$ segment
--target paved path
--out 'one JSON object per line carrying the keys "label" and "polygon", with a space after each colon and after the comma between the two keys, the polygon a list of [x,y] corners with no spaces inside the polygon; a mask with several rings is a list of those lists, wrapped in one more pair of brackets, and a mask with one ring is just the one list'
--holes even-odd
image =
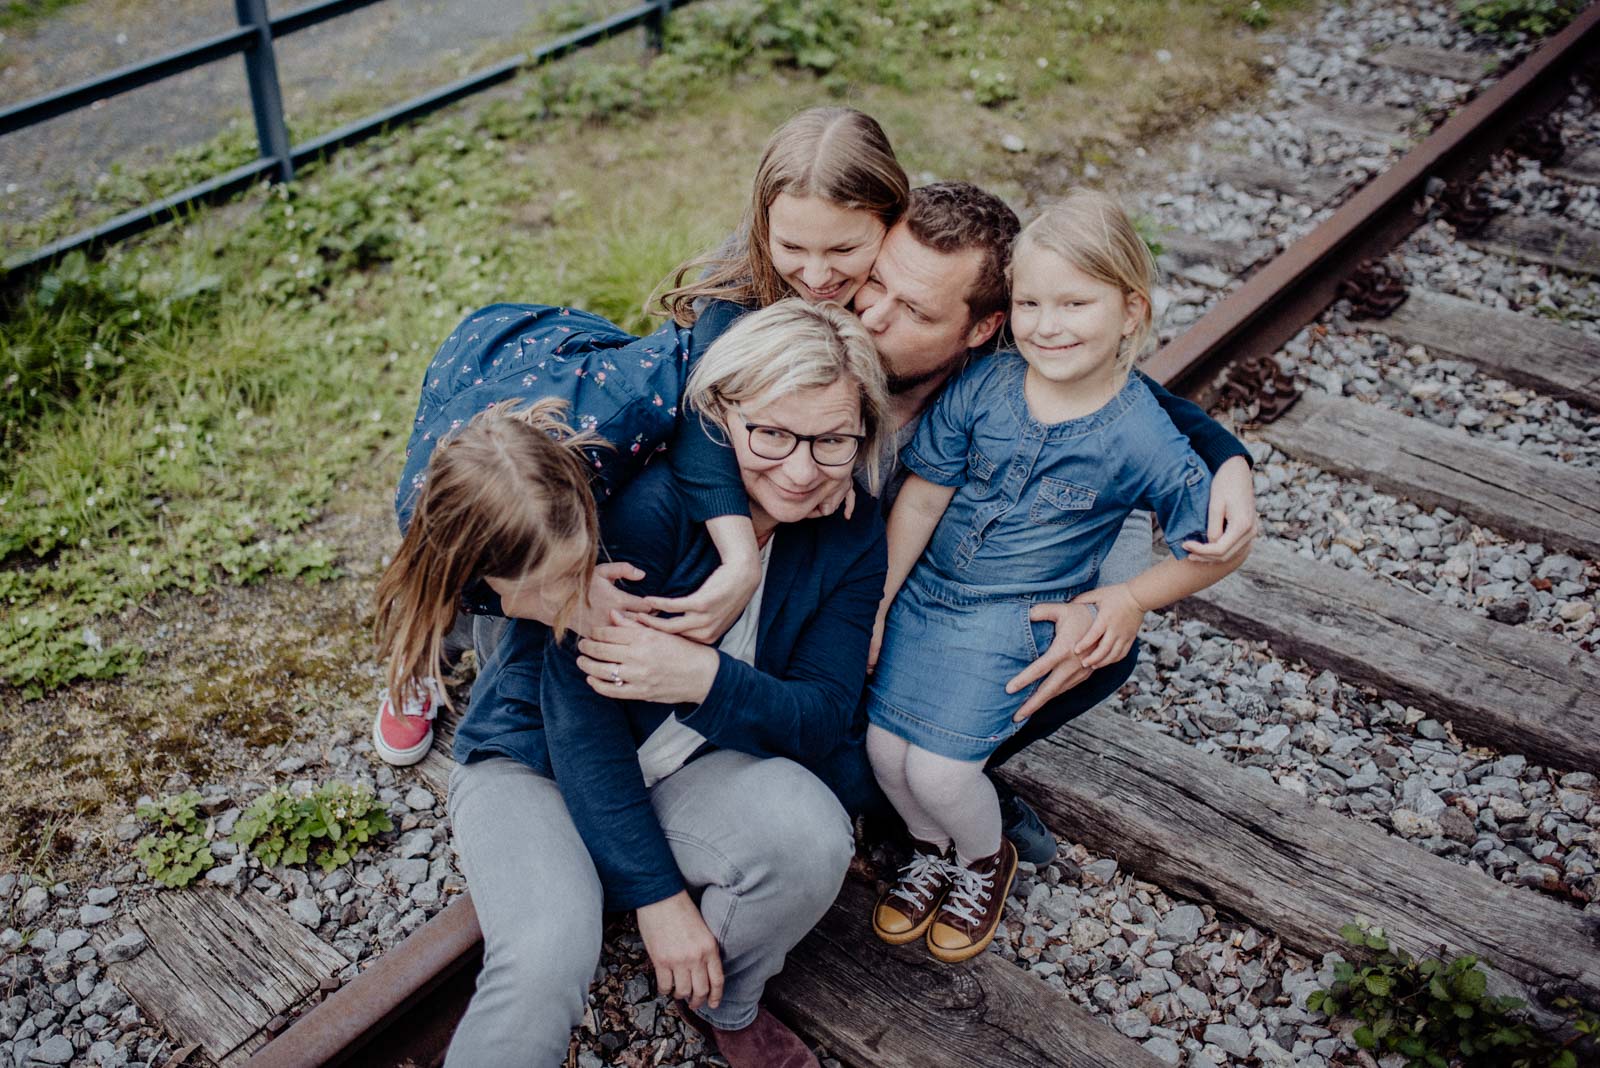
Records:
{"label": "paved path", "polygon": [[[541,12],[556,0],[391,0],[312,28],[277,43],[278,67],[292,132],[295,112],[341,93],[369,86],[373,92],[372,110],[468,72],[475,55],[527,30]],[[202,143],[220,132],[230,120],[249,121],[248,97],[240,57],[231,57],[74,114],[0,138],[0,213],[35,218],[72,190],[85,191],[114,166],[135,169],[156,164],[176,148]],[[168,51],[236,25],[233,5],[225,0],[85,0],[48,21],[0,40],[0,104],[11,104]],[[302,0],[278,0],[273,11],[293,10]]]}

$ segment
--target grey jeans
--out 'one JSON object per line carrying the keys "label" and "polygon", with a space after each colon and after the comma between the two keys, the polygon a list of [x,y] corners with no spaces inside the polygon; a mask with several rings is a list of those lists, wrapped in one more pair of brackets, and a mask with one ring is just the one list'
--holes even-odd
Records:
{"label": "grey jeans", "polygon": [[[554,781],[509,758],[493,758],[454,768],[449,801],[453,831],[485,940],[485,959],[472,1000],[450,1046],[445,1068],[499,1068],[518,1064],[546,1068],[564,1063],[572,1030],[580,1023],[601,950],[603,893],[596,871]],[[742,1028],[754,1019],[766,982],[781,970],[787,954],[828,910],[842,883],[853,849],[850,821],[828,787],[795,762],[718,751],[694,761],[651,788],[650,800],[690,893],[698,896],[701,913],[721,947],[726,984],[721,1006],[700,1014],[724,1030]]]}

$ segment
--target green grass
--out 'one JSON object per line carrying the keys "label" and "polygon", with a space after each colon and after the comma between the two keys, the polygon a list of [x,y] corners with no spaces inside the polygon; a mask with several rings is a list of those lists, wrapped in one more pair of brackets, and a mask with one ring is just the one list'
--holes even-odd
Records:
{"label": "green grass", "polygon": [[[675,263],[721,237],[738,219],[761,142],[791,112],[808,104],[844,100],[880,116],[912,175],[975,179],[1018,201],[1049,192],[1085,158],[1111,159],[1159,131],[1234,99],[1258,80],[1245,8],[1232,0],[1041,3],[1037,0],[765,0],[689,7],[675,14],[666,54],[645,65],[631,36],[527,78],[521,96],[447,113],[307,168],[300,179],[114,248],[101,262],[76,257],[6,300],[0,335],[0,682],[30,697],[78,679],[115,677],[140,663],[144,612],[156,597],[277,576],[326,577],[338,571],[332,550],[304,532],[341,487],[376,495],[391,491],[422,370],[438,341],[467,310],[500,299],[579,304],[641,329],[643,298]],[[125,196],[146,196],[237,157],[236,131],[162,172],[121,176]],[[1004,133],[1023,133],[1030,151],[1016,156],[998,147]],[[1157,47],[1175,53],[1165,66],[1149,61]]]}
{"label": "green grass", "polygon": [[0,5],[0,31],[10,31],[24,29],[63,10],[81,1],[79,0],[4,0]]}

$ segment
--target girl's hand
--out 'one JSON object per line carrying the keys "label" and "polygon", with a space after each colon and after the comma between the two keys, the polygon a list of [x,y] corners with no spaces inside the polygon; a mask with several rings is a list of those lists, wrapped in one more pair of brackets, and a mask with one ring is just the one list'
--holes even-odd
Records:
{"label": "girl's hand", "polygon": [[843,479],[841,489],[824,498],[805,518],[810,519],[824,518],[835,513],[843,503],[844,508],[844,518],[848,520],[852,518],[856,502],[854,478]]}
{"label": "girl's hand", "polygon": [[709,644],[721,637],[746,608],[760,583],[761,573],[759,555],[749,559],[722,564],[711,573],[694,593],[678,598],[651,597],[641,600],[646,609],[624,609],[630,611],[649,610],[664,613],[674,613],[673,617],[647,616],[642,620],[646,625],[667,634],[676,634],[695,642]]}
{"label": "girl's hand", "polygon": [[640,935],[655,967],[659,995],[684,999],[695,1011],[706,1005],[717,1009],[722,998],[724,981],[719,945],[686,890],[673,896],[638,909],[636,914]]}
{"label": "girl's hand", "polygon": [[1227,461],[1214,473],[1208,508],[1207,543],[1184,542],[1182,546],[1197,562],[1213,564],[1235,564],[1242,561],[1249,552],[1259,530],[1254,491],[1253,472],[1243,456],[1234,456]]}
{"label": "girl's hand", "polygon": [[875,618],[869,648],[867,671],[869,675],[875,672],[876,665],[879,659],[882,641],[884,633],[886,616],[881,610]]}
{"label": "girl's hand", "polygon": [[578,666],[585,672],[590,688],[607,697],[665,703],[702,702],[709,693],[720,663],[716,650],[679,636],[663,633],[616,612],[611,625],[599,627],[593,635],[579,641]]}
{"label": "girl's hand", "polygon": [[1093,669],[1119,661],[1128,652],[1138,635],[1146,610],[1136,599],[1127,583],[1119,583],[1082,594],[1069,603],[1076,605],[1096,605],[1097,612],[1093,624],[1074,647],[1074,652],[1081,656],[1085,667]]}
{"label": "girl's hand", "polygon": [[1080,683],[1092,673],[1072,648],[1092,625],[1093,612],[1085,606],[1074,603],[1046,602],[1034,605],[1029,616],[1031,622],[1051,622],[1054,626],[1054,634],[1050,646],[1031,664],[1007,683],[1006,693],[1015,693],[1039,679],[1043,682],[1013,716],[1014,721],[1023,722],[1050,701]]}
{"label": "girl's hand", "polygon": [[624,562],[597,564],[588,589],[586,601],[574,618],[572,625],[581,635],[590,636],[597,628],[606,624],[613,612],[627,612],[646,613],[650,610],[647,599],[619,590],[615,584],[620,581],[640,581],[646,573],[634,565]]}

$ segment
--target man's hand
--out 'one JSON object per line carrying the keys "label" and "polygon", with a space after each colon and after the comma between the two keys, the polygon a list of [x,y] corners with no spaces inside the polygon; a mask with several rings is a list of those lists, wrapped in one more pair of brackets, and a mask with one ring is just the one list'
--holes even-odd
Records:
{"label": "man's hand", "polygon": [[655,967],[659,995],[684,999],[696,1011],[706,1004],[715,1009],[721,1004],[724,981],[719,945],[686,890],[636,911],[640,935]]}
{"label": "man's hand", "polygon": [[1227,461],[1214,473],[1208,508],[1207,543],[1184,542],[1182,547],[1197,562],[1213,564],[1237,564],[1248,554],[1259,529],[1251,468],[1243,456],[1234,456]]}
{"label": "man's hand", "polygon": [[1007,683],[1006,693],[1015,693],[1041,679],[1042,683],[1012,718],[1017,722],[1023,722],[1048,702],[1086,679],[1092,673],[1082,662],[1073,647],[1093,623],[1093,613],[1086,607],[1076,603],[1047,602],[1034,605],[1029,614],[1030,622],[1051,622],[1054,626],[1054,635],[1050,646],[1031,664]]}
{"label": "man's hand", "polygon": [[721,637],[746,608],[761,580],[760,559],[756,556],[747,561],[724,564],[715,569],[694,593],[678,598],[653,597],[644,600],[647,610],[675,614],[670,618],[649,615],[642,620],[646,625],[668,634],[676,634],[692,641],[709,644]]}
{"label": "man's hand", "polygon": [[1081,656],[1085,667],[1091,670],[1122,660],[1137,638],[1146,610],[1138,601],[1126,583],[1120,583],[1085,592],[1073,600],[1072,605],[1095,605],[1096,612],[1093,624],[1075,645],[1074,652]]}
{"label": "man's hand", "polygon": [[593,636],[580,640],[577,664],[586,674],[588,684],[599,694],[617,699],[672,703],[705,701],[721,664],[717,650],[682,637],[655,630],[617,612],[611,625],[597,628]]}

